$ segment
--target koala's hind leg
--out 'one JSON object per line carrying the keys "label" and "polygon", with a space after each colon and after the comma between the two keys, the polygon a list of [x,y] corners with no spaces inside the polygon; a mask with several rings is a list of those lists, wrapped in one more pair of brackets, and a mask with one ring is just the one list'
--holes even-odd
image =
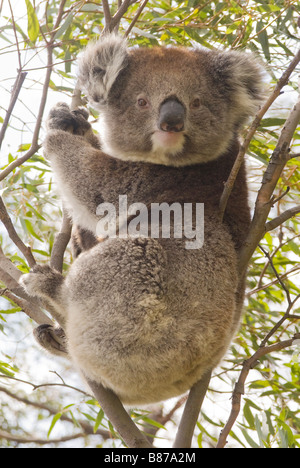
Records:
{"label": "koala's hind leg", "polygon": [[[57,271],[47,266],[42,266],[38,265],[33,268],[29,274],[25,274],[20,278],[20,283],[30,296],[37,297],[41,299],[49,309],[54,318],[64,327],[66,321],[63,289],[64,277]],[[46,324],[38,326],[34,331],[34,336],[39,344],[50,353],[63,356],[67,356],[67,342],[65,333],[62,327]]]}
{"label": "koala's hind leg", "polygon": [[53,326],[48,324],[43,324],[34,329],[33,333],[35,338],[39,344],[41,346],[45,349],[52,354],[67,357],[67,341],[66,336],[64,330],[60,327]]}
{"label": "koala's hind leg", "polygon": [[40,298],[46,305],[49,304],[51,312],[54,318],[64,327],[66,320],[66,310],[65,306],[66,302],[66,297],[63,291],[64,277],[57,271],[46,265],[43,266],[37,265],[28,274],[24,274],[20,279],[20,283],[29,295],[30,296]]}

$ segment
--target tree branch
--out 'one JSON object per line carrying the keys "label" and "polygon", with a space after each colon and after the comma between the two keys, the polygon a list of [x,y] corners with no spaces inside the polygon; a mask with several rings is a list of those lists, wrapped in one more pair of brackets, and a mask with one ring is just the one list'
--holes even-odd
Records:
{"label": "tree branch", "polygon": [[224,190],[220,199],[219,210],[221,219],[223,219],[229,197],[233,188],[235,181],[244,159],[247,149],[259,125],[262,118],[275,100],[280,94],[282,89],[288,82],[290,76],[300,61],[300,49],[278,81],[273,92],[261,108],[255,117],[252,123],[242,144],[235,162],[230,174],[224,186]]}
{"label": "tree branch", "polygon": [[300,339],[300,333],[294,335],[291,339],[276,343],[267,347],[262,347],[248,359],[244,362],[240,376],[238,380],[235,385],[234,391],[232,397],[232,409],[228,420],[225,426],[220,435],[216,448],[224,448],[227,442],[227,438],[238,416],[240,411],[241,401],[241,397],[244,393],[245,382],[248,375],[251,369],[252,369],[257,365],[257,361],[264,356],[273,352],[282,350],[293,345],[295,341]]}
{"label": "tree branch", "polygon": [[265,232],[271,231],[279,226],[289,219],[293,217],[297,214],[300,213],[300,205],[296,205],[296,206],[289,209],[280,214],[279,216],[270,221],[265,224]]}
{"label": "tree branch", "polygon": [[190,391],[178,429],[175,441],[173,447],[176,448],[190,448],[195,427],[203,401],[207,391],[211,376],[211,371],[208,371],[202,378],[202,379],[193,386]]}
{"label": "tree branch", "polygon": [[102,3],[104,16],[105,24],[105,28],[110,26],[112,17],[111,16],[109,4],[108,0],[103,0]]}
{"label": "tree branch", "polygon": [[147,4],[149,0],[144,0],[138,9],[127,30],[124,35],[124,37],[128,37],[129,34],[137,21],[143,10]]}
{"label": "tree branch", "polygon": [[126,444],[130,448],[149,448],[152,446],[141,431],[137,427],[127,412],[117,396],[109,389],[103,387],[102,385],[87,379],[88,384],[97,400],[100,404],[104,412]]}
{"label": "tree branch", "polygon": [[108,0],[104,0],[103,3],[103,9],[105,22],[105,26],[103,32],[103,33],[112,32],[118,29],[120,20],[124,15],[128,9],[131,4],[136,2],[131,2],[131,0],[125,0],[120,4],[118,9],[114,16],[112,17],[110,12]]}
{"label": "tree branch", "polygon": [[44,439],[37,437],[39,436],[34,437],[30,437],[26,435],[24,435],[12,434],[8,432],[1,429],[0,430],[0,438],[3,439],[15,442],[19,444],[24,444],[24,443],[28,444],[32,443],[40,445],[53,444],[55,444],[72,440],[84,437],[86,434],[82,433],[74,434],[75,435],[66,436],[56,439]]}
{"label": "tree branch", "polygon": [[20,307],[25,314],[31,319],[35,321],[38,324],[53,324],[52,320],[45,314],[42,311],[39,306],[28,300],[20,297],[13,293],[9,289],[0,290],[0,296],[4,296],[13,301],[16,305]]}
{"label": "tree branch", "polygon": [[[278,181],[285,166],[289,159],[289,146],[300,119],[300,94],[298,100],[287,118],[268,166],[263,177],[262,184],[257,196],[254,214],[246,240],[239,253],[239,270],[242,275],[246,269],[249,261],[258,244],[265,232],[265,224],[271,208],[274,203],[273,193]],[[299,57],[300,59],[300,50]]]}
{"label": "tree branch", "polygon": [[72,225],[71,219],[69,217],[65,209],[63,207],[63,218],[61,227],[60,232],[56,235],[54,243],[51,254],[50,266],[60,272],[64,271],[63,270],[63,260],[65,251],[71,237]]}

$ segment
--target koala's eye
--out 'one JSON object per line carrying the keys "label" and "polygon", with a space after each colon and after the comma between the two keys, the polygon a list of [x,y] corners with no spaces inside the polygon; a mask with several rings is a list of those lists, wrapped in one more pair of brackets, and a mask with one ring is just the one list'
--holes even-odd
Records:
{"label": "koala's eye", "polygon": [[201,103],[200,99],[198,98],[196,98],[191,102],[190,107],[193,109],[198,109],[200,107]]}
{"label": "koala's eye", "polygon": [[144,108],[148,107],[148,102],[147,100],[143,98],[139,98],[137,102],[138,106],[142,108]]}

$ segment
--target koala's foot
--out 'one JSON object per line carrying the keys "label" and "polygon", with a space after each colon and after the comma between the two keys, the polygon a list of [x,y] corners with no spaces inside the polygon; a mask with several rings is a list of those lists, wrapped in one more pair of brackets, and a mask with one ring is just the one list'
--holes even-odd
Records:
{"label": "koala's foot", "polygon": [[66,336],[62,328],[53,326],[48,324],[43,324],[36,328],[33,333],[35,338],[39,344],[41,346],[45,349],[52,354],[66,357],[68,353],[67,352],[67,341]]}
{"label": "koala's foot", "polygon": [[23,275],[20,280],[20,284],[21,284],[29,295],[35,297],[40,297],[55,300],[59,291],[58,290],[64,281],[64,277],[57,271],[53,269],[47,265],[37,265],[33,267],[30,273]]}
{"label": "koala's foot", "polygon": [[47,122],[47,130],[62,130],[75,135],[85,136],[85,134],[91,130],[91,126],[88,120],[89,116],[89,112],[85,108],[81,107],[73,111],[70,110],[69,106],[65,103],[58,103],[55,107],[51,109]]}

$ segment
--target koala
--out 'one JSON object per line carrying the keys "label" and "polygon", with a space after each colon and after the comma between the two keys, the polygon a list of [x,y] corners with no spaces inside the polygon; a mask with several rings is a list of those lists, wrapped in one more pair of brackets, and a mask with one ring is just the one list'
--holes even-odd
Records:
{"label": "koala", "polygon": [[[222,222],[218,210],[220,197],[239,150],[239,132],[249,116],[255,113],[264,96],[264,69],[255,58],[245,53],[176,47],[129,48],[125,40],[117,35],[109,34],[88,46],[79,64],[79,82],[93,107],[99,110],[99,138],[93,132],[85,109],[70,110],[66,104],[61,103],[51,110],[48,122],[48,131],[44,144],[45,155],[50,161],[61,198],[76,228],[76,258],[65,276],[47,266],[40,266],[22,277],[22,284],[29,294],[49,303],[64,328],[68,355],[85,378],[99,383],[115,392],[125,405],[146,404],[164,400],[186,392],[222,359],[237,329],[243,304],[244,282],[237,271],[237,253],[245,239],[250,220],[245,167],[241,166]],[[127,197],[128,204],[178,206],[182,208],[204,205],[203,224],[203,242],[196,248],[187,248],[188,235],[183,231],[181,236],[175,235],[175,223],[171,215],[170,236],[133,235],[117,235],[97,238],[97,226],[104,216],[98,206],[118,206],[120,195]],[[197,220],[194,214],[191,219],[193,229]],[[40,333],[51,333],[43,325]],[[130,215],[124,221],[129,225]]]}

